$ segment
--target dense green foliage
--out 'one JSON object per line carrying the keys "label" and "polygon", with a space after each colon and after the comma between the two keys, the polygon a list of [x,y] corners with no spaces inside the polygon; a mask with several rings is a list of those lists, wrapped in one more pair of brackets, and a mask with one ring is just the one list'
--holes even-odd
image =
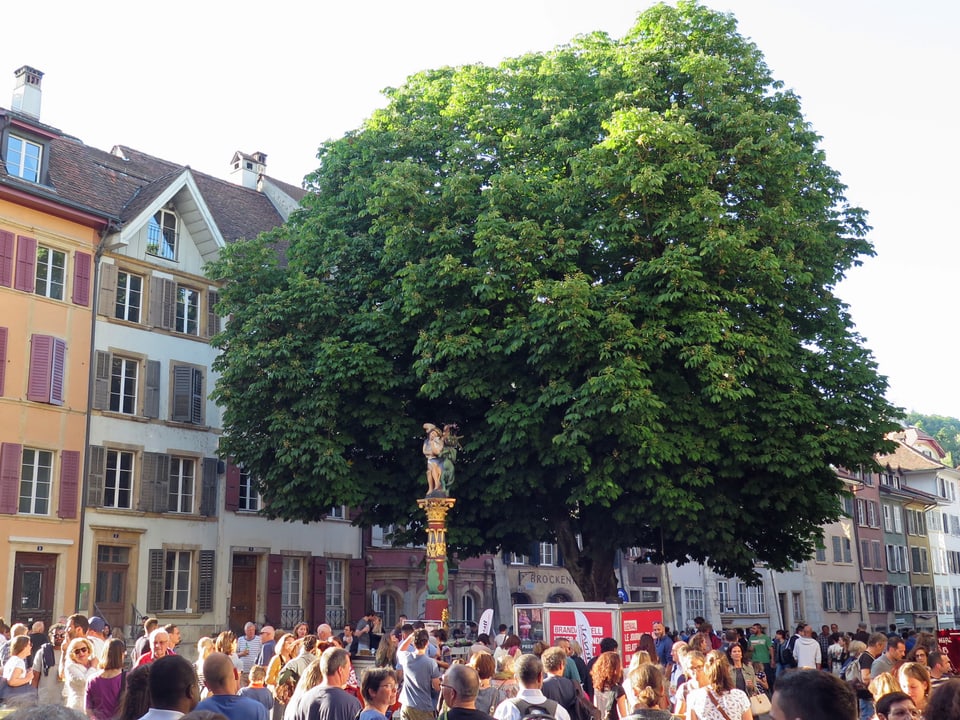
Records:
{"label": "dense green foliage", "polygon": [[[737,34],[734,18],[682,1],[677,8],[654,6],[620,41],[595,33],[549,52],[505,60],[499,67],[471,66],[424,71],[388,93],[389,104],[356,131],[322,146],[305,208],[272,236],[226,249],[210,275],[228,282],[220,308],[234,318],[216,342],[223,349],[215,398],[225,406],[223,449],[260,477],[269,514],[289,519],[315,520],[333,503],[360,507],[360,522],[396,523],[415,533],[423,528],[414,500],[425,492],[421,423],[457,423],[463,436],[448,537],[451,551],[470,554],[501,549],[524,552],[534,540],[555,540],[585,597],[599,599],[614,594],[613,550],[635,546],[650,548],[655,559],[706,561],[721,572],[752,578],[755,559],[779,568],[811,555],[822,524],[838,517],[840,486],[831,467],[868,464],[892,425],[882,379],[833,289],[848,269],[871,252],[863,210],[846,205],[843,186],[826,161],[795,97],[771,79],[758,48]],[[287,244],[288,266],[278,267],[273,247]]]}
{"label": "dense green foliage", "polygon": [[960,419],[937,415],[926,415],[914,412],[906,413],[905,422],[909,425],[916,426],[935,438],[949,455],[941,461],[948,465],[954,466],[960,456]]}

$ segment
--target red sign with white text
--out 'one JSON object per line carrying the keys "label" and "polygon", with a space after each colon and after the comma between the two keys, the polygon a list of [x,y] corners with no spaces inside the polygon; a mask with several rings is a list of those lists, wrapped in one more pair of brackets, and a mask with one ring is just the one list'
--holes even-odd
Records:
{"label": "red sign with white text", "polygon": [[[606,637],[614,637],[613,628],[614,610],[584,610],[583,612],[591,628],[591,634],[593,641],[592,656],[596,657],[599,653],[599,646],[600,640]],[[549,615],[549,643],[554,646],[558,638],[575,638],[577,635],[574,611],[558,610],[551,609]]]}
{"label": "red sign with white text", "polygon": [[[621,612],[621,645],[620,649],[623,660],[625,666],[629,665],[633,655],[637,650],[641,635],[645,633],[652,635],[652,627],[654,622],[662,622],[662,612],[658,610],[626,610]],[[656,658],[651,659],[656,663]]]}

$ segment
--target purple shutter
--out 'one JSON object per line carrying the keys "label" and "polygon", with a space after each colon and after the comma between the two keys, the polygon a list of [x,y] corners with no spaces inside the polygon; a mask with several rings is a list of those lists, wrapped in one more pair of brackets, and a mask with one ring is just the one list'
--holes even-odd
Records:
{"label": "purple shutter", "polygon": [[229,462],[226,467],[225,480],[225,511],[239,511],[240,470],[239,467]]}
{"label": "purple shutter", "polygon": [[349,592],[349,612],[348,617],[357,618],[364,616],[369,608],[366,599],[366,561],[362,559],[353,559],[349,561],[349,579],[350,583]]}
{"label": "purple shutter", "polygon": [[31,340],[30,359],[27,390],[27,400],[41,402],[50,402],[51,375],[54,338],[50,336],[33,334]]}
{"label": "purple shutter", "polygon": [[267,596],[266,601],[266,621],[280,628],[281,616],[283,561],[283,556],[278,554],[269,554],[268,560]]}
{"label": "purple shutter", "polygon": [[0,286],[7,287],[11,287],[13,276],[14,244],[14,233],[0,229]]}
{"label": "purple shutter", "polygon": [[36,277],[35,272],[37,241],[33,238],[18,236],[16,260],[15,289],[31,293],[35,292]]}
{"label": "purple shutter", "polygon": [[58,517],[62,519],[75,519],[77,515],[77,507],[80,469],[80,455],[79,451],[66,450],[61,453],[61,466]]}
{"label": "purple shutter", "polygon": [[21,444],[3,443],[0,446],[0,513],[7,514],[17,514],[18,504],[20,471],[21,465],[22,448]]}
{"label": "purple shutter", "polygon": [[327,559],[323,556],[313,556],[310,560],[311,586],[311,595],[310,604],[312,628],[314,628],[325,621],[325,587],[326,567]]}
{"label": "purple shutter", "polygon": [[73,290],[72,300],[74,304],[85,306],[89,306],[91,285],[91,254],[80,252],[76,252],[74,258],[74,267]]}
{"label": "purple shutter", "polygon": [[0,396],[3,396],[4,392],[7,344],[8,338],[8,329],[5,327],[0,327]]}
{"label": "purple shutter", "polygon": [[62,339],[53,338],[53,346],[51,372],[50,401],[52,404],[63,405],[64,401],[64,385],[65,365],[66,343]]}

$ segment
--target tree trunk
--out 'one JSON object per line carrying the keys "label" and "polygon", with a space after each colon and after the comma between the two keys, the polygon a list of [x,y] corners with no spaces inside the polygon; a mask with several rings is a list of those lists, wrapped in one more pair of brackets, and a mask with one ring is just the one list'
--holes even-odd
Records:
{"label": "tree trunk", "polygon": [[614,564],[617,548],[600,546],[589,540],[583,540],[583,551],[578,544],[576,534],[572,531],[569,522],[558,523],[557,539],[559,548],[564,560],[564,565],[571,575],[586,601],[617,602],[617,584],[614,569]]}

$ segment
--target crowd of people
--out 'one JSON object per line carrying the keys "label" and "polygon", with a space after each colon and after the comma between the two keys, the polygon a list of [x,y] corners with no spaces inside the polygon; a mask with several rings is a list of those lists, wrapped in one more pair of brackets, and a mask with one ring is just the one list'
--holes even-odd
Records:
{"label": "crowd of people", "polygon": [[67,720],[64,711],[93,720],[242,720],[642,720],[746,720],[767,715],[774,720],[874,719],[960,720],[960,680],[952,680],[950,662],[928,634],[845,633],[824,625],[819,636],[805,623],[790,636],[779,630],[771,640],[760,625],[719,635],[705,621],[685,636],[673,634],[660,622],[643,635],[625,667],[615,638],[603,638],[597,655],[587,660],[574,638],[559,638],[551,645],[541,642],[524,654],[520,638],[501,625],[497,634],[472,636],[468,654],[453,656],[443,627],[428,631],[422,623],[401,622],[385,632],[377,613],[370,613],[338,634],[325,622],[312,631],[303,622],[286,632],[248,622],[239,636],[229,631],[199,640],[194,663],[179,654],[180,629],[148,617],[142,636],[129,651],[101,619],[75,615],[49,629],[16,625],[0,638],[4,701],[14,712],[10,720]]}

